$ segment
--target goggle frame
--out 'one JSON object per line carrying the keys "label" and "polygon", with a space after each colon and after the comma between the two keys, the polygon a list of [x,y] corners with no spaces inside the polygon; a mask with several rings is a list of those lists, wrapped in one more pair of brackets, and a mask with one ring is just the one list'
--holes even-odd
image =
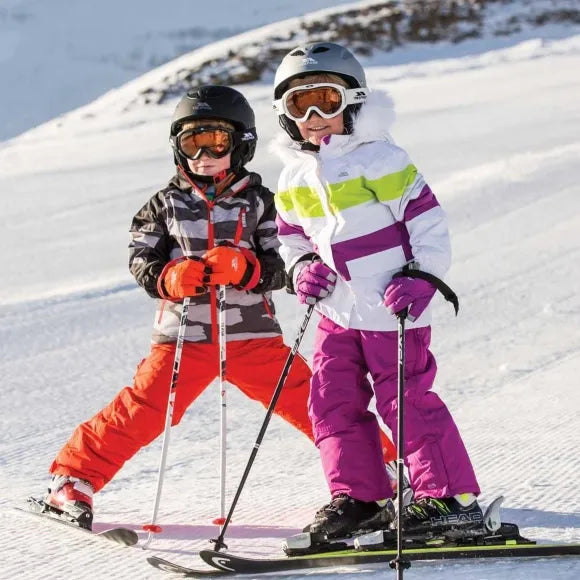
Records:
{"label": "goggle frame", "polygon": [[[283,94],[281,98],[274,101],[272,106],[278,115],[285,115],[294,122],[303,122],[307,120],[314,111],[321,117],[325,119],[330,119],[335,117],[342,113],[349,105],[360,104],[364,103],[369,93],[368,89],[363,87],[357,88],[347,88],[341,85],[333,83],[312,83],[314,84],[302,85],[289,89]],[[296,117],[288,110],[287,100],[290,95],[296,92],[311,90],[324,87],[337,90],[341,96],[341,103],[339,109],[332,113],[325,113],[315,105],[310,105],[302,117]]]}
{"label": "goggle frame", "polygon": [[[212,159],[220,159],[226,156],[232,152],[235,146],[235,138],[236,130],[218,126],[207,125],[193,128],[189,128],[181,131],[175,136],[175,146],[178,152],[184,157],[190,160],[198,160],[203,154],[205,151]],[[218,131],[229,134],[229,147],[222,152],[218,152],[212,151],[211,147],[199,147],[196,153],[192,156],[188,155],[183,149],[181,143],[185,135],[194,135]]]}

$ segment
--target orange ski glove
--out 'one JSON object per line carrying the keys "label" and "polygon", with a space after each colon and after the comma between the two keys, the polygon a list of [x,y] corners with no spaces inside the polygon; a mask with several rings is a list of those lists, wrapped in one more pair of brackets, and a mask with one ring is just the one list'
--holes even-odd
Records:
{"label": "orange ski glove", "polygon": [[209,284],[218,285],[232,285],[236,286],[240,284],[248,268],[248,260],[240,248],[235,246],[227,246],[223,245],[210,249],[203,257],[204,261],[211,269],[211,273],[209,277]]}
{"label": "orange ski glove", "polygon": [[183,257],[168,263],[161,274],[159,279],[158,290],[165,290],[165,292],[160,291],[162,297],[176,300],[180,300],[187,296],[189,297],[204,294],[207,290],[206,286],[209,281],[209,270],[200,258],[187,258]]}

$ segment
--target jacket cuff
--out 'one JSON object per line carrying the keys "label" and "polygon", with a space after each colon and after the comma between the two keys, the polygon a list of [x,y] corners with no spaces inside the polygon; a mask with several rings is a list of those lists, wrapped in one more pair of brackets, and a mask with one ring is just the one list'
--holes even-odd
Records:
{"label": "jacket cuff", "polygon": [[248,291],[254,288],[259,283],[261,275],[261,265],[255,254],[251,251],[245,248],[239,248],[247,263],[246,271],[239,285],[235,287],[240,290]]}

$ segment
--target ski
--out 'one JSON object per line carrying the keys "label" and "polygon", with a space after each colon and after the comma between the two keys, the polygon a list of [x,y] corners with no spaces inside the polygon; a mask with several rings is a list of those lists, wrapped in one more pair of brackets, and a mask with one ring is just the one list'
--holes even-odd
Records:
{"label": "ski", "polygon": [[[240,557],[232,554],[206,550],[200,551],[200,556],[205,563],[225,572],[243,574],[255,574],[273,572],[281,572],[315,568],[379,563],[390,562],[397,554],[396,548],[391,550],[371,551],[367,552],[354,550],[340,553],[323,553],[311,556],[302,556],[273,559],[255,559]],[[500,559],[517,557],[538,558],[569,556],[580,556],[580,544],[524,544],[520,545],[428,548],[404,550],[403,555],[409,560],[415,561],[490,558]]]}
{"label": "ski", "polygon": [[96,538],[101,538],[127,547],[134,546],[138,543],[138,536],[135,531],[127,528],[119,527],[110,528],[101,532],[95,532],[80,527],[73,522],[59,517],[58,511],[51,509],[41,500],[30,497],[27,501],[27,508],[14,506],[14,509],[27,514],[43,518],[46,521],[51,521],[65,526]]}
{"label": "ski", "polygon": [[[158,569],[191,578],[240,574],[250,574],[275,573],[308,569],[386,563],[390,562],[398,553],[394,548],[389,550],[365,551],[354,550],[338,553],[323,553],[307,556],[300,556],[272,559],[263,559],[247,558],[228,553],[202,549],[200,556],[203,561],[213,567],[215,570],[202,570],[185,567],[154,556],[147,559],[149,563]],[[403,554],[408,560],[416,561],[471,559],[490,558],[501,559],[518,557],[525,558],[539,558],[573,556],[580,556],[580,544],[521,544],[519,545],[428,548],[403,550]]]}
{"label": "ski", "polygon": [[[214,575],[275,573],[325,567],[350,566],[391,562],[397,555],[397,544],[396,531],[387,529],[347,538],[329,540],[311,533],[302,533],[288,539],[284,547],[287,557],[271,559],[263,558],[248,558],[229,553],[212,550],[202,550],[199,555],[214,570],[204,570],[189,568],[155,557],[148,558],[149,563],[159,569],[192,578]],[[489,505],[483,516],[482,526],[478,528],[456,530],[451,527],[442,534],[406,535],[403,554],[407,560],[414,561],[490,558],[500,559],[511,558],[541,558],[561,556],[580,556],[580,544],[539,544],[520,535],[518,525],[500,522],[499,510],[504,497],[498,497]]]}
{"label": "ski", "polygon": [[222,576],[231,574],[231,572],[214,568],[206,570],[199,570],[182,566],[163,559],[156,556],[147,557],[147,561],[154,567],[160,570],[176,574],[179,574],[183,577],[188,577],[193,578],[209,576]]}

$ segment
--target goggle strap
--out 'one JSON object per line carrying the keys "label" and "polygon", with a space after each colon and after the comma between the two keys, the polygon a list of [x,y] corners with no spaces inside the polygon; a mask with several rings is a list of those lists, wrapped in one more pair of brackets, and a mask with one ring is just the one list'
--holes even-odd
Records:
{"label": "goggle strap", "polygon": [[364,103],[369,93],[368,89],[364,88],[354,88],[350,89],[346,89],[346,101],[347,105],[356,104],[360,104]]}

